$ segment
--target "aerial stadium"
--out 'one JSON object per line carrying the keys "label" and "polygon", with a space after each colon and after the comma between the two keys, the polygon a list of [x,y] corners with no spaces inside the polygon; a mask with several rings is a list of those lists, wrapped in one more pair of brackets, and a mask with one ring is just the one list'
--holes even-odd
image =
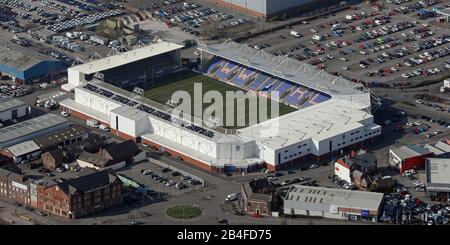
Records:
{"label": "aerial stadium", "polygon": [[[374,123],[370,93],[363,86],[329,74],[311,65],[283,56],[276,56],[233,41],[227,41],[219,44],[199,45],[200,63],[195,71],[186,70],[181,66],[180,45],[166,42],[161,42],[69,68],[68,73],[69,83],[62,88],[76,93],[74,98],[61,102],[61,109],[85,120],[94,119],[110,127],[112,133],[126,139],[133,139],[207,171],[218,172],[252,171],[263,168],[275,170],[300,162],[315,160],[337,151],[359,147],[366,142],[381,134],[381,126]],[[223,123],[229,117],[234,119],[234,125],[211,124],[191,111],[188,116],[173,113],[172,96],[175,91],[185,91],[192,96],[195,83],[201,84],[203,96],[212,90],[223,94],[229,91],[241,91],[259,98],[265,98],[271,106],[266,107],[258,105],[257,110],[246,103],[244,113],[228,112],[214,116]],[[269,114],[266,118],[250,122],[251,114]],[[274,106],[279,108],[278,114],[268,113]],[[240,116],[244,119],[245,125],[236,125]]]}

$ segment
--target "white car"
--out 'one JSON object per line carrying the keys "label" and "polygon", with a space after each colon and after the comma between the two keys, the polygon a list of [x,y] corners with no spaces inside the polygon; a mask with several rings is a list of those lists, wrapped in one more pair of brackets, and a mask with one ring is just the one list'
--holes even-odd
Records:
{"label": "white car", "polygon": [[150,170],[145,170],[141,173],[144,175],[148,175],[152,174],[152,171]]}
{"label": "white car", "polygon": [[225,199],[226,202],[234,201],[237,200],[239,193],[233,193],[228,195],[227,195]]}
{"label": "white car", "polygon": [[420,181],[416,180],[415,182],[414,180],[414,186],[420,186],[424,184]]}
{"label": "white car", "polygon": [[275,177],[268,177],[267,179],[270,181],[275,181],[278,179]]}
{"label": "white car", "polygon": [[319,167],[320,166],[316,164],[312,164],[310,167],[310,169],[314,169]]}
{"label": "white car", "polygon": [[71,115],[69,113],[65,111],[61,111],[61,115],[64,117],[67,117]]}
{"label": "white car", "polygon": [[99,129],[104,130],[102,131],[109,132],[110,130],[110,128],[108,126],[101,124],[99,127]]}
{"label": "white car", "polygon": [[416,121],[413,123],[417,126],[421,126],[423,124],[419,121]]}

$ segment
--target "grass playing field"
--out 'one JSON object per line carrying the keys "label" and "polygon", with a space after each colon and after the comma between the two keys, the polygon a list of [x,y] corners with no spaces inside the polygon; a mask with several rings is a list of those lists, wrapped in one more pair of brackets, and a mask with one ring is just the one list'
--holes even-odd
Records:
{"label": "grass playing field", "polygon": [[[257,111],[249,111],[249,101],[246,101],[245,106],[245,113],[238,115],[238,111],[237,109],[238,103],[235,101],[226,101],[226,91],[234,91],[232,92],[242,90],[238,88],[202,75],[191,72],[186,72],[181,75],[177,73],[176,77],[168,77],[157,83],[160,84],[149,88],[145,91],[144,97],[152,100],[164,105],[172,98],[172,94],[177,91],[185,91],[189,93],[191,97],[191,116],[194,112],[193,104],[194,92],[194,83],[202,83],[202,93],[203,95],[209,91],[217,91],[222,95],[223,101],[223,115],[214,115],[215,117],[219,117],[222,121],[224,128],[235,129],[249,126],[249,117],[252,116],[259,118],[259,113],[264,113],[265,116],[267,110],[268,118],[272,118],[271,112],[271,105],[270,100],[267,100],[267,108],[259,108],[259,105]],[[297,110],[284,104],[275,102],[275,104],[279,106],[279,115],[274,116],[279,116]],[[225,107],[234,103],[234,116],[233,125],[225,124],[228,117],[233,117],[233,114],[227,114]],[[203,112],[211,105],[210,103],[203,103]],[[245,123],[244,125],[237,123],[245,119]]]}

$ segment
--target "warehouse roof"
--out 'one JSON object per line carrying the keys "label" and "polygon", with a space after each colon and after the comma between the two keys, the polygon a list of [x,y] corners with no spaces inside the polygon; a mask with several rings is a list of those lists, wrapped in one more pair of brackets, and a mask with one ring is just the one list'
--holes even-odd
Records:
{"label": "warehouse roof", "polygon": [[23,142],[7,148],[6,150],[10,152],[13,156],[17,157],[21,156],[40,150],[40,148],[35,142],[31,141],[27,141]]}
{"label": "warehouse roof", "polygon": [[391,151],[401,159],[407,159],[413,157],[425,155],[433,152],[431,152],[431,151],[426,148],[417,145],[409,144],[411,145],[407,145],[400,147],[391,149]]}
{"label": "warehouse roof", "polygon": [[436,191],[442,190],[447,192],[450,191],[450,159],[446,158],[428,158],[426,161],[426,172],[427,190],[431,191],[435,190]]}
{"label": "warehouse roof", "polygon": [[426,162],[427,172],[427,182],[432,183],[445,184],[449,184],[450,186],[450,159],[446,158],[428,158]]}
{"label": "warehouse roof", "polygon": [[2,112],[9,111],[21,106],[26,105],[24,102],[18,99],[10,97],[2,96],[0,96],[0,112]]}
{"label": "warehouse roof", "polygon": [[151,57],[169,52],[180,49],[184,46],[178,44],[166,42],[163,41],[130,51],[126,52],[116,55],[93,61],[88,63],[73,67],[69,68],[69,70],[74,70],[86,74],[91,74],[105,70],[110,69]]}
{"label": "warehouse roof", "polygon": [[359,165],[359,166],[368,168],[377,167],[377,159],[374,153],[364,153],[364,154],[353,156],[355,157],[349,158],[345,158],[341,159],[348,165],[351,166],[354,164]]}
{"label": "warehouse roof", "polygon": [[349,207],[351,208],[377,211],[382,203],[383,197],[383,193],[369,192],[338,189],[319,187],[296,185],[292,185],[285,196],[284,201],[285,208],[301,209],[305,210],[316,210],[328,212],[332,210],[336,210],[340,207],[345,208]]}
{"label": "warehouse roof", "polygon": [[43,130],[62,124],[67,123],[68,120],[60,116],[53,114],[45,114],[45,115],[38,117],[25,121],[0,129],[0,143],[7,142],[14,139],[21,137]]}
{"label": "warehouse roof", "polygon": [[48,57],[36,52],[24,52],[24,50],[19,51],[15,49],[9,48],[0,45],[0,64],[13,68],[20,71],[24,71],[30,68],[43,61],[51,60],[56,61],[55,59]]}
{"label": "warehouse roof", "polygon": [[47,148],[51,146],[59,144],[67,140],[75,139],[82,136],[87,134],[89,131],[88,129],[82,126],[78,125],[74,125],[66,129],[61,130],[50,135],[45,136],[35,139],[34,142],[42,148]]}
{"label": "warehouse roof", "polygon": [[450,153],[450,145],[446,144],[445,142],[439,141],[434,144],[427,144],[426,143],[425,148],[434,153],[435,156],[444,155]]}

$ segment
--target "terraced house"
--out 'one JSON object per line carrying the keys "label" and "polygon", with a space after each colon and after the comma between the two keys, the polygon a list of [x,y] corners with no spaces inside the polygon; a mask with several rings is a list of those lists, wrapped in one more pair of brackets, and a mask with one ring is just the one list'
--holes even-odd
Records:
{"label": "terraced house", "polygon": [[114,175],[108,172],[104,171],[83,170],[78,178],[72,179],[59,183],[51,181],[47,182],[37,182],[30,187],[31,191],[31,199],[36,201],[36,207],[48,213],[69,219],[74,219],[108,208],[118,206],[122,203],[122,182]]}

